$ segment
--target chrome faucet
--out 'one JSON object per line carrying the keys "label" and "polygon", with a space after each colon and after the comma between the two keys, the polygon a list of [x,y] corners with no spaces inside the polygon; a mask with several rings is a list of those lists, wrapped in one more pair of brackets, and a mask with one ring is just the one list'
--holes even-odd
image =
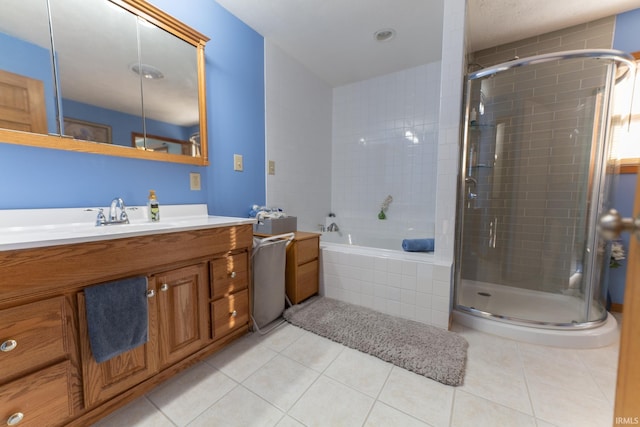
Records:
{"label": "chrome faucet", "polygon": [[329,232],[339,232],[339,228],[336,223],[331,223],[327,228],[326,230]]}
{"label": "chrome faucet", "polygon": [[[117,197],[113,199],[110,206],[108,219],[105,216],[102,208],[100,208],[97,217],[96,222],[96,226],[119,224],[129,224],[129,220],[128,216],[126,212],[126,207],[124,202],[122,198]],[[118,216],[118,209],[121,212]]]}

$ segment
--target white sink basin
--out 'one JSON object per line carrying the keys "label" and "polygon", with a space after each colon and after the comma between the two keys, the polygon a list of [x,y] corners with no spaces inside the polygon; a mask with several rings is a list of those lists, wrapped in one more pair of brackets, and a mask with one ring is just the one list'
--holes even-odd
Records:
{"label": "white sink basin", "polygon": [[[168,205],[161,207],[161,222],[151,222],[146,219],[146,207],[131,207],[126,209],[130,219],[130,224],[120,224],[95,226],[98,208],[90,208],[19,210],[0,210],[0,251],[104,240],[152,234],[201,229],[244,224],[251,224],[256,221],[251,218],[208,216],[206,205]],[[103,208],[106,213],[108,208]]]}

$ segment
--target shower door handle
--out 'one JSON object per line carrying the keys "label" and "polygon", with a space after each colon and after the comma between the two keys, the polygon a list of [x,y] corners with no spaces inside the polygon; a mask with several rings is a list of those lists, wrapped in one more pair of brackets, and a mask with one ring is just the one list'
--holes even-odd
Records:
{"label": "shower door handle", "polygon": [[635,218],[623,218],[616,209],[610,209],[609,211],[600,217],[598,228],[600,236],[607,240],[611,240],[619,238],[620,234],[625,231],[634,233],[639,240],[640,238],[640,215]]}

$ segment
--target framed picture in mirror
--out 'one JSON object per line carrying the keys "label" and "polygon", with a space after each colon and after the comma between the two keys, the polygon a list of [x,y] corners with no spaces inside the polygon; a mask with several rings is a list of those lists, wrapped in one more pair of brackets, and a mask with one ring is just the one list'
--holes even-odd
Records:
{"label": "framed picture in mirror", "polygon": [[111,126],[65,117],[64,120],[64,132],[65,136],[69,136],[81,140],[112,144],[112,137]]}

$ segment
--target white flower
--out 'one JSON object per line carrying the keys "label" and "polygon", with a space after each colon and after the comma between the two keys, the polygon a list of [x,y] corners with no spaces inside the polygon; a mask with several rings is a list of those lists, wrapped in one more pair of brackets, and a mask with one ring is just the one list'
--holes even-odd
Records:
{"label": "white flower", "polygon": [[617,261],[624,260],[625,258],[625,252],[621,242],[617,241],[613,241],[611,245],[611,258],[612,258]]}

